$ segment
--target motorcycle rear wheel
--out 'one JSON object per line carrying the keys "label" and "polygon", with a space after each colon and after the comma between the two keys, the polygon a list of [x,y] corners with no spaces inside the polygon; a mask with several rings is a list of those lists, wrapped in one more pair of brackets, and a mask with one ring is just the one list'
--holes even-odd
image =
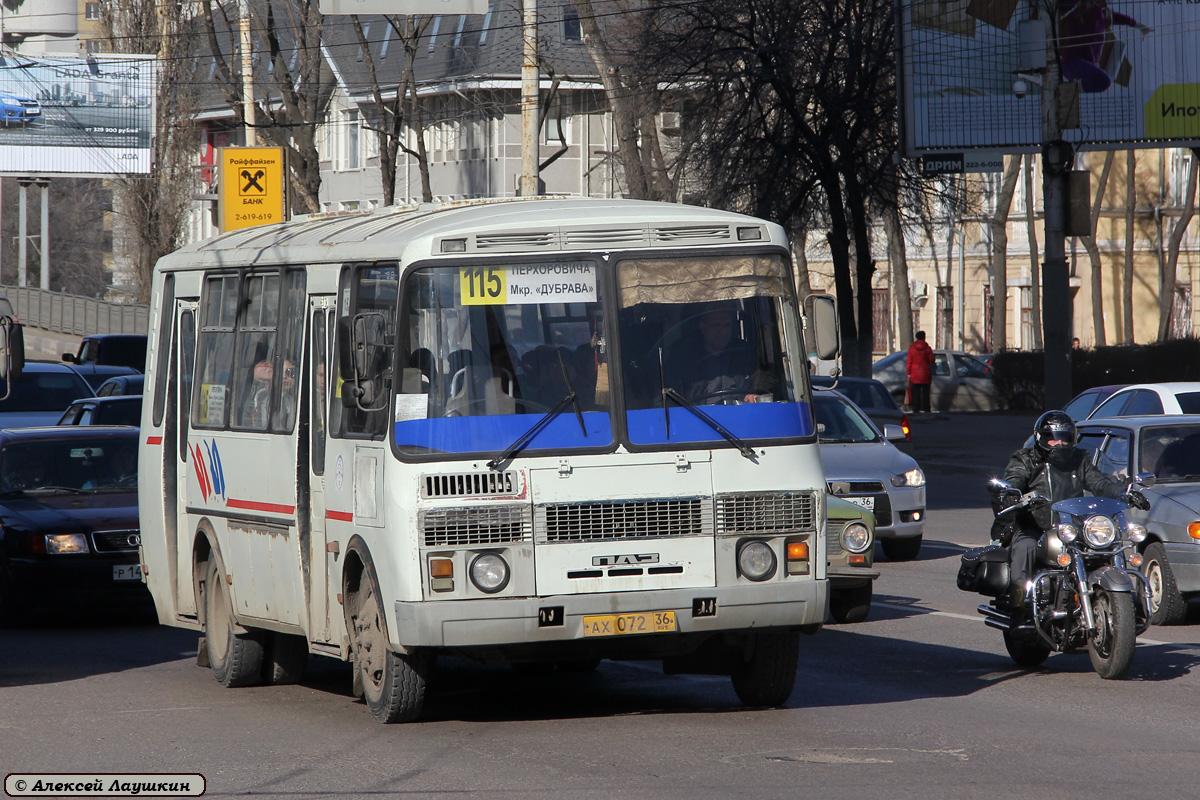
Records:
{"label": "motorcycle rear wheel", "polygon": [[1093,668],[1101,678],[1112,680],[1123,679],[1131,665],[1136,641],[1136,621],[1132,594],[1125,592],[1110,592],[1097,588],[1092,601],[1096,628],[1089,638],[1088,649]]}
{"label": "motorcycle rear wheel", "polygon": [[1045,661],[1051,652],[1051,648],[1039,640],[1035,635],[1016,634],[1005,630],[1003,637],[1006,649],[1014,662],[1018,665],[1024,667],[1037,667]]}

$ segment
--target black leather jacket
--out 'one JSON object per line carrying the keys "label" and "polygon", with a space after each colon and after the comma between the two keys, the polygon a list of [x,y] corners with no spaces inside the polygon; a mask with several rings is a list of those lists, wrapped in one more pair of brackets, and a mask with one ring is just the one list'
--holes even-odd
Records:
{"label": "black leather jacket", "polygon": [[[1016,451],[1011,457],[1004,474],[1004,479],[1022,493],[1035,491],[1047,497],[1051,502],[1083,496],[1086,492],[1092,495],[1119,498],[1125,489],[1122,483],[1102,472],[1092,465],[1086,451],[1075,448],[1063,467],[1050,464],[1034,446]],[[1050,525],[1049,503],[1033,514],[1022,513],[1016,523],[1029,535],[1038,535]],[[1005,537],[1000,534],[1003,526],[998,519],[992,534],[993,539],[1007,539],[1015,532],[1009,531]]]}

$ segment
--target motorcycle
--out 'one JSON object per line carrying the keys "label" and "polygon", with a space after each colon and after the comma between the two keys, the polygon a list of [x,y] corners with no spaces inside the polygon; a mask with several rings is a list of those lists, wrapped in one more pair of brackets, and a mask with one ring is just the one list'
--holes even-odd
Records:
{"label": "motorcycle", "polygon": [[[1007,651],[1017,665],[1038,667],[1052,652],[1075,653],[1087,648],[1094,670],[1104,679],[1123,679],[1132,662],[1136,638],[1149,627],[1150,591],[1144,576],[1135,569],[1143,561],[1135,546],[1146,539],[1145,526],[1126,520],[1127,503],[1106,497],[1081,497],[1054,502],[1033,491],[1022,495],[1010,484],[995,478],[988,485],[1001,507],[996,516],[1000,521],[1013,523],[1022,511],[1045,525],[1036,552],[1037,573],[1024,589],[1024,602],[1016,606],[1010,596],[1010,569],[1007,541],[964,553],[958,577],[959,588],[993,598],[977,608],[987,626],[1002,630]],[[1126,495],[1145,503],[1133,485],[1152,486],[1153,474],[1139,474]]]}

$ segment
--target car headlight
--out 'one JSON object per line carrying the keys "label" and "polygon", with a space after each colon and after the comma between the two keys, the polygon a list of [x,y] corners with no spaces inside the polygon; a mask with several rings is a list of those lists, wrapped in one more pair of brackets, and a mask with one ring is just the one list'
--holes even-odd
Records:
{"label": "car headlight", "polygon": [[1061,523],[1057,525],[1057,534],[1059,539],[1064,543],[1070,543],[1074,541],[1078,538],[1079,531],[1076,525],[1069,523]]}
{"label": "car headlight", "polygon": [[491,594],[501,591],[505,588],[509,580],[510,571],[507,563],[503,557],[495,553],[484,553],[475,557],[471,563],[469,573],[472,583],[483,592]]}
{"label": "car headlight", "polygon": [[1129,522],[1126,526],[1126,534],[1129,540],[1134,543],[1139,543],[1145,540],[1147,536],[1147,530],[1145,526],[1135,522]]}
{"label": "car headlight", "polygon": [[1084,538],[1091,546],[1099,548],[1107,547],[1112,544],[1116,537],[1116,527],[1111,518],[1101,515],[1095,515],[1090,517],[1085,521],[1083,530]]}
{"label": "car headlight", "polygon": [[923,471],[919,468],[915,467],[901,474],[893,476],[890,480],[892,484],[897,487],[920,487],[925,485],[925,477]]}
{"label": "car headlight", "polygon": [[872,537],[870,529],[864,524],[860,522],[853,522],[846,525],[841,532],[841,542],[843,550],[852,553],[863,553],[872,545]]}
{"label": "car headlight", "polygon": [[748,579],[755,581],[763,581],[773,576],[776,568],[776,556],[771,547],[765,542],[755,540],[749,541],[742,545],[737,554],[738,567],[741,574]]}
{"label": "car headlight", "polygon": [[90,549],[85,534],[75,533],[73,534],[49,534],[45,536],[45,546],[47,554],[58,554],[89,553]]}
{"label": "car headlight", "polygon": [[19,105],[19,102],[15,98],[11,97],[0,97],[0,104],[8,105],[13,106]]}

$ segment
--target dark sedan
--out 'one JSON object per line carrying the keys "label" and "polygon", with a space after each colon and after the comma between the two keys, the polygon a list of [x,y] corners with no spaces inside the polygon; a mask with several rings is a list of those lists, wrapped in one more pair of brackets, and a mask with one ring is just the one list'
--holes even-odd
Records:
{"label": "dark sedan", "polygon": [[85,398],[73,402],[58,421],[58,425],[122,425],[139,426],[142,407],[142,395],[116,396]]}
{"label": "dark sedan", "polygon": [[142,578],[138,549],[137,468],[138,429],[125,427],[63,427],[0,430],[0,623],[19,624],[46,613],[68,618],[117,611],[150,611],[154,606]]}

